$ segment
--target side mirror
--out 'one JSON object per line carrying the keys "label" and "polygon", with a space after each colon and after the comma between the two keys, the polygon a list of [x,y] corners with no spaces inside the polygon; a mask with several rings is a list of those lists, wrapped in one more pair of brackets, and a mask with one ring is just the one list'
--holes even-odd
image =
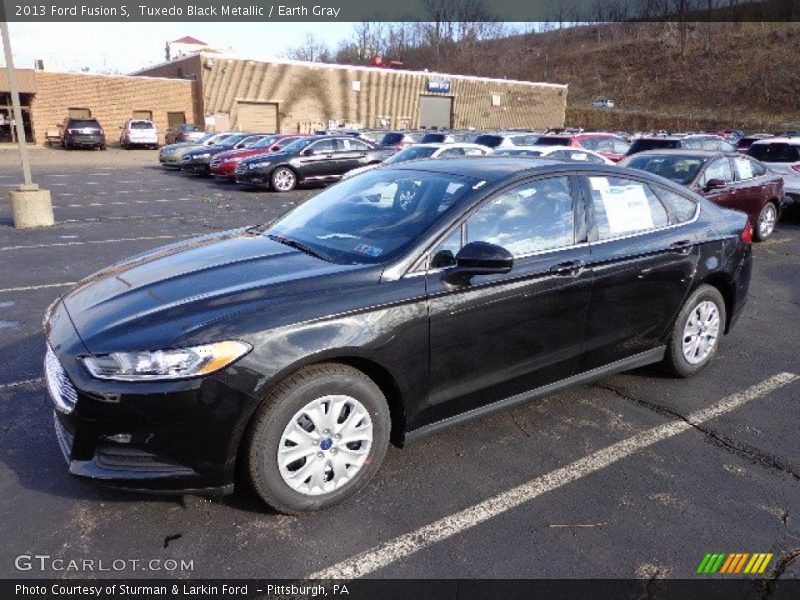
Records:
{"label": "side mirror", "polygon": [[271,151],[276,152],[280,150],[281,148],[281,146],[277,145],[272,147]]}
{"label": "side mirror", "polygon": [[718,189],[723,188],[727,185],[725,181],[716,178],[712,178],[707,181],[704,187],[706,191],[714,189]]}
{"label": "side mirror", "polygon": [[302,151],[302,155],[305,156],[310,156],[314,154],[314,150],[309,148]]}
{"label": "side mirror", "polygon": [[479,275],[502,274],[510,272],[513,266],[513,257],[509,251],[502,247],[490,243],[477,241],[469,243],[462,248],[455,257],[456,266],[444,275],[443,280],[452,285],[468,285],[472,277]]}

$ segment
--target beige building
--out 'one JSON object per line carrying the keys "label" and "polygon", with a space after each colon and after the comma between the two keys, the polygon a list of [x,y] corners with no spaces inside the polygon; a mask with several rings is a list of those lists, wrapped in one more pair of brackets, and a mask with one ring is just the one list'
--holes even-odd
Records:
{"label": "beige building", "polygon": [[560,127],[564,125],[567,93],[567,86],[562,85],[369,67],[361,67],[282,60],[266,62],[245,59],[231,55],[202,53],[142,70],[135,74],[155,77],[188,78],[197,82],[199,95],[197,108],[208,128],[289,132],[307,132],[314,129],[340,126],[375,128],[468,128],[484,129]]}
{"label": "beige building", "polygon": [[[229,130],[307,133],[320,128],[351,127],[398,129],[423,127],[445,129],[467,128],[488,129],[563,127],[568,87],[560,85],[368,67],[360,67],[278,60],[263,62],[204,52],[157,65],[128,76],[73,74],[21,69],[17,71],[26,133],[32,143],[43,144],[57,133],[66,116],[97,118],[104,128],[109,145],[117,142],[121,126],[130,118],[144,118],[154,120],[163,144],[166,128],[179,123],[198,123],[210,130]],[[11,105],[5,70],[0,68],[0,142],[14,142]]]}

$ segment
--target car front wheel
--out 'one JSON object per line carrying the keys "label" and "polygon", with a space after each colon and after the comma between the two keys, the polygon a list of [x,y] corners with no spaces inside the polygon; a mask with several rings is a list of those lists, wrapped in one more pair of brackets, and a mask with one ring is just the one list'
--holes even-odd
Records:
{"label": "car front wheel", "polygon": [[280,167],[273,172],[271,178],[271,184],[273,189],[278,192],[287,192],[291,191],[295,188],[297,181],[296,175],[291,169],[284,167]]}
{"label": "car front wheel", "polygon": [[767,202],[764,206],[759,214],[755,230],[755,236],[757,241],[764,241],[774,232],[777,221],[777,210],[775,204],[772,202]]}
{"label": "car front wheel", "polygon": [[697,373],[707,366],[717,352],[720,340],[723,334],[726,321],[726,310],[723,297],[717,289],[709,285],[701,285],[688,299],[681,310],[675,323],[667,348],[664,363],[669,372],[680,377],[689,377]]}
{"label": "car front wheel", "polygon": [[245,447],[249,474],[254,489],[267,504],[282,513],[295,514],[323,509],[348,499],[364,487],[377,471],[385,455],[390,434],[390,417],[387,403],[379,387],[363,373],[347,365],[330,363],[305,367],[280,384],[257,410],[251,425]]}

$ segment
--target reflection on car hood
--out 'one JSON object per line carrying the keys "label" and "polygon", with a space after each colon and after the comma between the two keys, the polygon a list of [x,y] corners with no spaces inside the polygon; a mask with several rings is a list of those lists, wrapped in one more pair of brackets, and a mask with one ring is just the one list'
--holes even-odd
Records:
{"label": "reflection on car hood", "polygon": [[259,306],[286,301],[298,294],[306,294],[315,285],[331,285],[325,275],[333,276],[364,268],[357,265],[335,265],[275,242],[262,235],[253,235],[244,230],[201,237],[164,247],[109,267],[85,279],[65,295],[64,302],[82,339],[90,351],[98,353],[139,348],[140,340],[146,340],[149,345],[170,345],[209,323]]}

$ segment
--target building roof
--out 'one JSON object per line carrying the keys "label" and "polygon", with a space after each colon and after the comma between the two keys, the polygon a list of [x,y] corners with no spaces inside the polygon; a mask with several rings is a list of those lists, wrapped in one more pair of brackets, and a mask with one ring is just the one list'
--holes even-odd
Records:
{"label": "building roof", "polygon": [[[215,53],[199,52],[201,56],[218,60],[227,60],[248,61],[256,63],[281,64],[301,66],[318,69],[350,70],[381,73],[397,73],[417,75],[423,75],[436,79],[447,78],[495,83],[557,88],[567,90],[568,84],[561,84],[505,79],[422,71],[415,71],[404,69],[389,69],[372,66],[351,65],[293,60],[284,58],[270,59],[256,59],[232,53]],[[133,76],[167,64],[173,64],[190,57],[184,57],[176,60],[148,66],[131,73]],[[196,53],[192,58],[197,57]]]}
{"label": "building roof", "polygon": [[207,43],[190,36],[185,36],[171,42],[169,43],[181,43],[186,44],[201,45],[205,46]]}

